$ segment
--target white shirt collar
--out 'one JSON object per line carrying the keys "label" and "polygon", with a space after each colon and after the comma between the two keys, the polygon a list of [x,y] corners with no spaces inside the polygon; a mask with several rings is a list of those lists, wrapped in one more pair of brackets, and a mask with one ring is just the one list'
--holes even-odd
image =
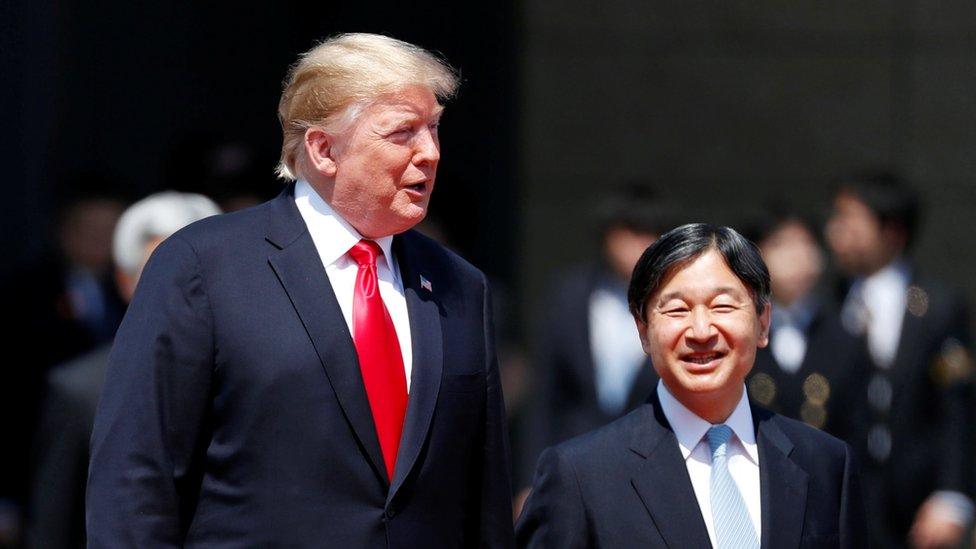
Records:
{"label": "white shirt collar", "polygon": [[[670,425],[677,439],[684,459],[688,459],[696,446],[700,443],[708,430],[712,425],[692,412],[672,395],[660,379],[657,388],[657,394],[664,414]],[[746,391],[743,386],[742,396],[732,413],[724,423],[730,427],[744,448],[747,455],[754,464],[758,464],[758,449],[756,444],[754,426]]]}
{"label": "white shirt collar", "polygon": [[[331,207],[312,187],[308,182],[299,179],[295,188],[295,201],[315,243],[324,266],[330,265],[345,255],[353,245],[363,239],[360,233],[336,212]],[[383,258],[391,271],[396,273],[391,253],[393,236],[387,236],[374,239],[383,251]]]}
{"label": "white shirt collar", "polygon": [[876,272],[860,280],[863,289],[865,301],[872,300],[880,293],[883,293],[887,291],[892,293],[905,291],[909,284],[911,277],[910,267],[904,259],[898,258]]}

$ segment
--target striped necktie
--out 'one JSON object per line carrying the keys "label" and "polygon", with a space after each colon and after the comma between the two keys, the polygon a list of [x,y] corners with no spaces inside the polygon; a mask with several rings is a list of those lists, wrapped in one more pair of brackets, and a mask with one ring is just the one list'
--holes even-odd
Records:
{"label": "striped necktie", "polygon": [[743,549],[759,547],[759,540],[743,499],[734,480],[729,472],[727,454],[728,443],[733,433],[731,428],[724,424],[711,426],[705,437],[711,450],[712,460],[710,479],[710,499],[712,518],[716,539],[716,548],[721,549]]}

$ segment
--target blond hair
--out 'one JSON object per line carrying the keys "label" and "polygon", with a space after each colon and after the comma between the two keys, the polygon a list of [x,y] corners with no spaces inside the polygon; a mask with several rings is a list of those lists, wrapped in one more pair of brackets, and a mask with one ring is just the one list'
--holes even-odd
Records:
{"label": "blond hair", "polygon": [[304,155],[303,141],[306,130],[311,127],[319,127],[332,132],[342,131],[368,104],[382,95],[410,85],[425,86],[441,100],[452,97],[458,85],[458,78],[453,68],[437,56],[417,46],[381,35],[358,33],[350,33],[329,38],[303,54],[287,73],[277,113],[284,133],[277,175],[286,180],[294,180],[302,176],[299,164]]}

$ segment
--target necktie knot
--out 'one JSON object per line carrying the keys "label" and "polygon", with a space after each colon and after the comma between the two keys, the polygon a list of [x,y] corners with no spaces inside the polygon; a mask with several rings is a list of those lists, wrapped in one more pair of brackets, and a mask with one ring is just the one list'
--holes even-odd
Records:
{"label": "necktie knot", "polygon": [[380,247],[375,241],[362,239],[349,249],[348,253],[360,267],[375,266],[376,262],[378,256],[382,255],[382,251]]}
{"label": "necktie knot", "polygon": [[719,424],[711,427],[706,434],[706,438],[710,448],[713,459],[716,457],[725,456],[727,451],[727,444],[733,433],[731,428],[724,424]]}

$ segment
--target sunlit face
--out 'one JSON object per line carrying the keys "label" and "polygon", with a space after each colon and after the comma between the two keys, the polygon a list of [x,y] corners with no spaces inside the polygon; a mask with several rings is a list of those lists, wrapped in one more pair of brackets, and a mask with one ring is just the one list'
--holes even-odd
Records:
{"label": "sunlit face", "polygon": [[331,141],[329,153],[334,164],[330,166],[332,183],[325,193],[330,205],[365,237],[374,238],[400,233],[423,221],[434,186],[440,151],[438,124],[443,109],[430,89],[420,86],[410,86],[384,96],[364,109],[351,125]]}
{"label": "sunlit face", "polygon": [[645,351],[651,358],[657,372],[671,393],[689,409],[707,420],[716,409],[730,413],[741,397],[744,379],[753,366],[757,348],[767,346],[770,311],[768,304],[763,311],[757,311],[753,298],[748,289],[730,269],[719,252],[711,250],[670,273],[656,293],[650,297],[646,305],[646,321],[638,321],[638,326]]}

